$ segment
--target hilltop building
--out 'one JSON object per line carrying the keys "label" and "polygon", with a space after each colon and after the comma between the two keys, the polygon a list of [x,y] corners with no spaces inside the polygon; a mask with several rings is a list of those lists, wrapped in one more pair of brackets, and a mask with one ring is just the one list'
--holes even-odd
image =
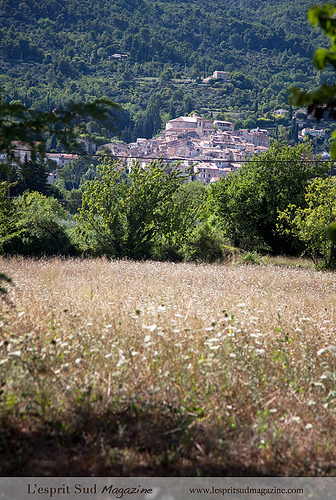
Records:
{"label": "hilltop building", "polygon": [[211,80],[220,79],[224,81],[225,82],[227,82],[227,73],[223,71],[214,71],[212,76],[206,78],[202,80],[203,83],[207,83],[211,81]]}
{"label": "hilltop building", "polygon": [[201,137],[208,131],[212,130],[212,122],[196,115],[190,116],[182,116],[178,118],[171,120],[166,123],[166,129],[165,136],[166,138],[182,131],[190,133],[195,137]]}

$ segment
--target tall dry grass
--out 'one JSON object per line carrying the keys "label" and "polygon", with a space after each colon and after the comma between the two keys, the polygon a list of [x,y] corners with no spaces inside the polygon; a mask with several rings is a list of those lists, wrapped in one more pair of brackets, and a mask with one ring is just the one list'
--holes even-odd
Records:
{"label": "tall dry grass", "polygon": [[1,354],[0,359],[1,396],[0,475],[158,475],[336,475],[335,424],[336,399],[335,330],[336,279],[334,274],[305,269],[270,266],[247,266],[205,265],[95,260],[33,259],[0,259],[1,269],[12,278],[14,286],[8,285],[8,299],[0,303]]}

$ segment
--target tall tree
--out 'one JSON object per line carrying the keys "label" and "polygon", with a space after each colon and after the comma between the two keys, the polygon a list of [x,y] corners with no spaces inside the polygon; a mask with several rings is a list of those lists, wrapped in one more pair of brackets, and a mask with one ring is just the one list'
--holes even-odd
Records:
{"label": "tall tree", "polygon": [[100,168],[100,177],[87,183],[82,200],[82,206],[77,218],[79,223],[78,231],[86,241],[88,249],[92,250],[95,254],[105,254],[116,257],[127,257],[139,259],[153,257],[157,248],[163,245],[176,248],[180,247],[198,217],[200,209],[198,205],[194,203],[190,197],[181,197],[177,202],[175,197],[189,174],[183,173],[177,166],[167,170],[167,166],[159,162],[153,162],[144,169],[138,164],[132,165],[131,172],[127,175],[126,168],[115,162],[105,158]]}
{"label": "tall tree", "polygon": [[214,192],[223,228],[227,235],[234,241],[235,245],[248,249],[267,249],[275,252],[292,251],[291,242],[280,241],[278,235],[275,234],[278,211],[284,211],[290,203],[302,208],[305,204],[305,189],[309,181],[314,177],[326,175],[328,169],[325,164],[314,160],[310,146],[298,145],[292,148],[278,143],[273,143],[270,150],[260,155],[255,155],[251,161],[244,164],[237,174],[230,174],[227,179],[221,179],[214,188]]}

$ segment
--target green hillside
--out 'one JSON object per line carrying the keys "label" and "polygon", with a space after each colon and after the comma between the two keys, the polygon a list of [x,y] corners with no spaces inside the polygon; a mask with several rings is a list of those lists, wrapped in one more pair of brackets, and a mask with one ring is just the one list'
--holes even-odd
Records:
{"label": "green hillside", "polygon": [[[321,34],[309,26],[306,20],[307,10],[313,2],[305,0],[290,1],[254,0],[243,2],[239,0],[200,1],[148,0],[71,0],[67,1],[45,0],[24,0],[15,4],[10,0],[0,0],[0,49],[2,70],[0,85],[4,87],[8,100],[22,100],[26,105],[47,110],[64,101],[75,100],[87,101],[95,97],[106,96],[123,105],[125,111],[121,117],[120,125],[124,140],[129,141],[138,136],[152,136],[167,119],[195,110],[206,115],[211,111],[242,113],[241,119],[265,116],[275,108],[287,106],[288,87],[295,85],[308,89],[318,85],[322,78],[312,67],[311,58],[315,48],[326,43]],[[202,79],[216,70],[228,71],[229,85],[217,80],[208,85],[202,84]],[[109,136],[109,131],[102,131],[103,135]]]}

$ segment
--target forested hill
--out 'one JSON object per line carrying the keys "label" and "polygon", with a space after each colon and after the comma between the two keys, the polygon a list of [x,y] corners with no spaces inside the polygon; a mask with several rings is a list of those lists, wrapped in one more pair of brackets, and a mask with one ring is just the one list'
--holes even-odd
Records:
{"label": "forested hill", "polygon": [[[311,64],[311,58],[315,48],[325,43],[323,37],[309,26],[306,20],[306,13],[312,1],[242,0],[190,0],[186,1],[172,0],[23,0],[19,2],[0,0],[0,15],[2,72],[0,83],[4,87],[9,99],[21,99],[28,105],[45,109],[65,100],[87,100],[103,94],[126,106],[127,112],[123,118],[126,139],[155,132],[160,120],[194,110],[251,111],[265,113],[274,107],[286,105],[288,87],[293,84],[305,87],[313,87],[319,82]],[[216,70],[227,71],[232,82],[232,87],[224,87],[219,84],[208,93],[185,80],[190,79],[199,81]],[[159,110],[160,117],[157,124],[141,130],[146,114],[156,114]],[[120,59],[115,54],[128,56]]]}

